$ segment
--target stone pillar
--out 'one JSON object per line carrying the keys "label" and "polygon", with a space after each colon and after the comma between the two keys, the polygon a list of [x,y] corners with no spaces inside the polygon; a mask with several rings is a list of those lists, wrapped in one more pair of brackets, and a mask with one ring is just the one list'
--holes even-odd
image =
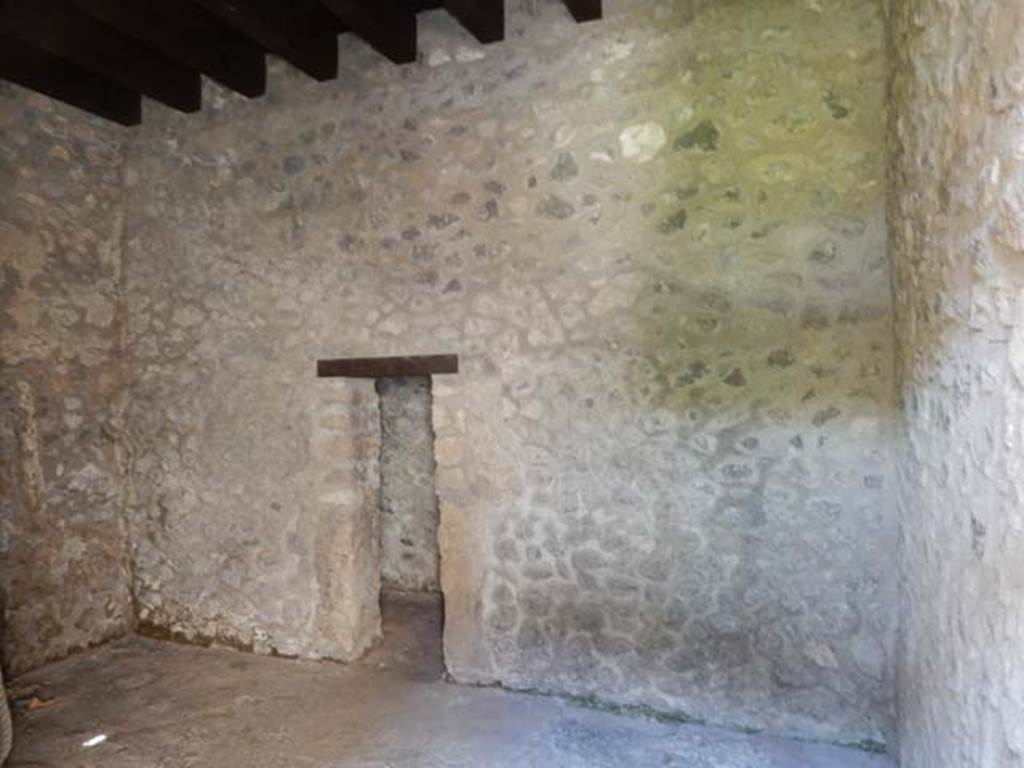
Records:
{"label": "stone pillar", "polygon": [[895,286],[897,356],[906,442],[899,468],[899,502],[903,526],[899,733],[899,758],[904,768],[1011,768],[1024,765],[1024,324],[1024,5],[1016,0],[917,0],[891,4],[890,231]]}
{"label": "stone pillar", "polygon": [[488,640],[485,612],[493,560],[487,536],[494,520],[509,515],[511,500],[516,497],[520,478],[512,459],[518,448],[512,441],[498,442],[488,428],[487,418],[500,398],[500,380],[464,369],[457,378],[435,380],[433,419],[437,468],[436,484],[440,509],[440,578],[445,610],[443,646],[446,669],[459,683],[488,684],[498,681]]}
{"label": "stone pillar", "polygon": [[319,521],[313,557],[318,596],[314,618],[313,641],[321,646],[316,655],[349,661],[362,654],[381,633],[380,600],[379,517],[378,513],[380,434],[378,398],[372,380],[336,380],[325,386],[320,419],[313,433],[313,449],[317,466],[326,468],[318,483]]}

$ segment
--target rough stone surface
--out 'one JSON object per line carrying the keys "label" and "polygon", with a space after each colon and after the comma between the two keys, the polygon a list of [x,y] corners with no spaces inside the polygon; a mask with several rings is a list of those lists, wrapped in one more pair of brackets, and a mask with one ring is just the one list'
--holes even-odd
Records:
{"label": "rough stone surface", "polygon": [[18,88],[0,82],[0,590],[2,594],[3,662],[15,673],[127,632],[132,627],[128,546],[124,510],[129,452],[122,434],[126,402],[120,340],[123,315],[120,238],[122,225],[121,182],[123,131]]}
{"label": "rough stone surface", "polygon": [[1024,333],[1024,35],[1024,6],[1016,2],[968,2],[964,0],[922,0],[890,4],[892,68],[890,238],[895,261],[897,356],[907,447],[899,465],[899,503],[903,527],[902,562],[899,755],[906,768],[1018,768],[1024,765]]}
{"label": "rough stone surface", "polygon": [[380,495],[381,582],[383,588],[407,591],[436,591],[440,589],[439,576],[438,509],[435,481],[436,470],[432,416],[431,377],[385,378],[378,380],[377,389],[380,399],[381,421]]}
{"label": "rough stone surface", "polygon": [[[162,364],[151,359],[137,359],[134,423],[164,430],[185,429],[184,438],[169,437],[164,445],[150,445],[135,464],[135,600],[143,632],[194,642],[227,645],[263,653],[343,660],[358,658],[379,635],[380,554],[378,501],[380,433],[378,399],[371,380],[315,380],[312,363],[298,346],[261,360],[254,354],[184,366],[173,379],[153,376]],[[135,339],[159,338],[156,316],[146,316],[147,335]],[[281,403],[264,411],[269,392],[283,386]],[[208,321],[195,335],[208,343],[215,327]],[[220,401],[216,414],[207,412],[199,395]],[[179,403],[174,414],[163,410],[167,403]],[[190,426],[202,421],[204,429],[192,434]],[[182,270],[198,280],[195,269]],[[204,471],[192,476],[198,462]]]}
{"label": "rough stone surface", "polygon": [[[55,701],[52,706],[30,712],[17,708],[15,751],[8,768],[134,768],[158,766],[216,766],[222,768],[616,768],[658,766],[669,768],[892,768],[889,758],[849,749],[679,723],[661,722],[588,709],[562,700],[445,684],[439,651],[440,617],[434,595],[409,603],[384,602],[385,642],[357,664],[342,666],[243,656],[229,651],[201,650],[142,640],[126,640],[41,670],[16,682],[17,690]],[[102,732],[108,739],[88,750],[81,743]]]}
{"label": "rough stone surface", "polygon": [[[883,210],[881,18],[871,3],[786,1],[766,3],[611,2],[601,24],[574,25],[560,2],[513,4],[507,42],[464,57],[465,33],[442,12],[419,17],[425,63],[398,69],[363,46],[344,46],[339,81],[322,85],[275,65],[269,99],[248,101],[211,89],[204,113],[183,117],[153,106],[131,156],[125,239],[129,354],[135,373],[129,431],[137,448],[138,602],[144,617],[187,634],[225,636],[243,644],[302,654],[324,649],[310,633],[320,592],[311,551],[335,525],[323,490],[342,495],[352,477],[335,469],[350,458],[312,447],[336,383],[312,379],[314,357],[459,352],[463,372],[434,384],[446,661],[455,679],[602,697],[732,724],[844,741],[883,740],[892,716],[896,529],[891,479],[892,349]],[[372,438],[347,425],[337,450]]]}

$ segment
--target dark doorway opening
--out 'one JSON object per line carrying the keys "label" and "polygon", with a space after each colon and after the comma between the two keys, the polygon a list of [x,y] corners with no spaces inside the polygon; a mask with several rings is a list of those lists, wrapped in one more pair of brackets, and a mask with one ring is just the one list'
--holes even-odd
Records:
{"label": "dark doorway opening", "polygon": [[381,607],[384,636],[383,650],[415,666],[425,676],[439,677],[444,671],[442,647],[443,619],[443,599],[440,582],[439,508],[436,490],[436,465],[434,449],[432,381],[430,376],[389,376],[376,379],[376,387],[380,400],[381,432],[379,517],[381,580]]}

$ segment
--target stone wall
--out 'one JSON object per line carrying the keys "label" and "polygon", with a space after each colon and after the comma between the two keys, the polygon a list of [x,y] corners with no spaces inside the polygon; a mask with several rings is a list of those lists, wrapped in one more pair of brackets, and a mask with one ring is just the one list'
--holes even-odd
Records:
{"label": "stone wall", "polygon": [[129,587],[129,554],[124,509],[129,452],[123,438],[124,384],[120,339],[123,316],[120,251],[122,142],[126,132],[16,87],[0,83],[0,589],[3,599],[3,661],[14,674],[128,631],[133,623]]}
{"label": "stone wall", "polygon": [[[179,116],[153,106],[129,163],[125,266],[129,298],[128,350],[136,373],[129,430],[137,447],[138,601],[144,619],[192,637],[213,637],[278,652],[347,656],[351,652],[308,640],[321,593],[309,554],[337,522],[329,499],[352,492],[340,457],[313,446],[337,383],[313,378],[316,357],[457,352],[463,372],[434,382],[434,409],[447,664],[456,679],[590,696],[737,725],[846,741],[884,738],[892,716],[896,529],[890,478],[893,408],[889,279],[883,227],[883,31],[874,4],[839,0],[761,3],[608,2],[607,20],[580,28],[557,2],[511,2],[508,42],[483,49],[441,12],[421,15],[422,62],[398,69],[353,40],[344,43],[339,81],[320,85],[275,65],[267,99],[249,102],[212,89],[202,115]],[[343,430],[369,469],[367,421],[355,420]]]}
{"label": "stone wall", "polygon": [[[237,354],[205,359],[193,350],[182,353],[182,365],[169,364],[164,354],[187,307],[157,302],[130,322],[136,370],[132,409],[133,437],[147,443],[134,468],[135,597],[142,633],[203,645],[215,644],[275,655],[352,660],[363,654],[380,634],[380,544],[378,504],[380,437],[378,401],[372,381],[316,381],[314,364],[296,338],[270,339],[249,319],[235,325],[227,316],[190,325],[176,343],[237,345]],[[178,264],[193,289],[211,275],[193,263]],[[144,270],[154,279],[167,265],[133,265],[131,281],[139,281]],[[213,278],[214,284],[229,285],[235,278],[230,271]],[[261,297],[252,306],[268,311]],[[139,282],[134,282],[135,297],[143,295]]]}
{"label": "stone wall", "polygon": [[892,86],[890,223],[895,275],[897,354],[907,450],[899,465],[899,504],[903,527],[900,661],[899,754],[905,768],[1012,768],[1024,765],[1024,338],[1024,35],[1024,7],[1019,3],[958,0],[919,0],[893,4],[889,13],[893,75]]}
{"label": "stone wall", "polygon": [[382,586],[386,589],[409,591],[436,591],[440,590],[439,573],[438,510],[435,479],[436,475],[432,413],[432,381],[428,376],[383,378],[377,382],[381,413],[381,465],[380,488],[381,572]]}

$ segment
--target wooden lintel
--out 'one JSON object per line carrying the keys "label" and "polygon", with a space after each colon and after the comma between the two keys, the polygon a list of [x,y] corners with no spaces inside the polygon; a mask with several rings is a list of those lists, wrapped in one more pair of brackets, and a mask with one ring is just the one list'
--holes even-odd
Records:
{"label": "wooden lintel", "polygon": [[317,376],[323,378],[336,377],[359,378],[373,378],[407,376],[423,376],[437,374],[455,374],[459,371],[458,356],[454,354],[441,355],[357,358],[317,360]]}

